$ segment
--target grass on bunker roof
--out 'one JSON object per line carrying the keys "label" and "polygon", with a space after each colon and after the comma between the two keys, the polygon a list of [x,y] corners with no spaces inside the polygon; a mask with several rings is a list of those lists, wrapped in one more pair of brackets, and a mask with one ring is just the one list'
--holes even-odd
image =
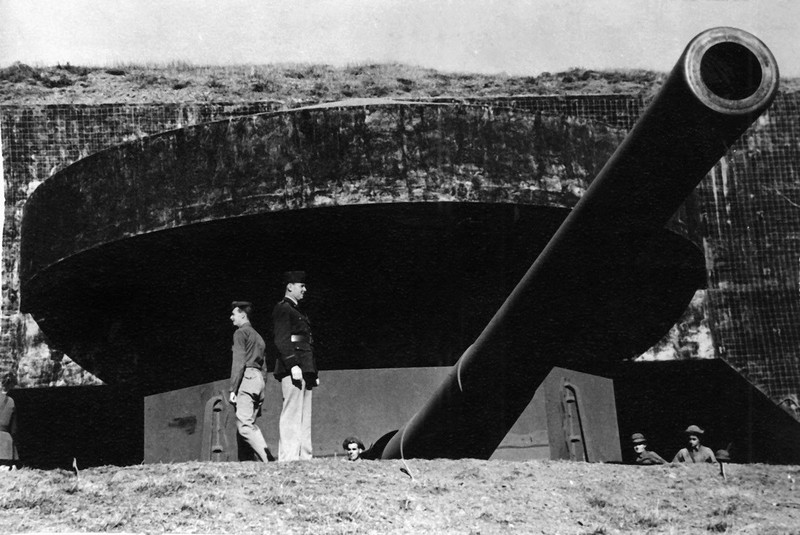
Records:
{"label": "grass on bunker roof", "polygon": [[422,98],[439,97],[478,97],[512,95],[593,94],[648,94],[658,88],[665,77],[663,73],[640,70],[605,71],[577,68],[558,73],[542,73],[536,76],[512,76],[505,74],[446,73],[420,67],[394,63],[384,64],[358,64],[341,67],[313,64],[290,64],[215,66],[192,65],[181,61],[162,64],[121,64],[108,67],[90,67],[69,65],[34,66],[18,63],[0,69],[0,104],[77,104],[177,102],[246,102],[274,100],[292,106],[308,102],[336,101],[349,98],[372,97]]}
{"label": "grass on bunker roof", "polygon": [[118,467],[107,466],[75,471],[22,469],[0,474],[0,533],[53,532],[291,533],[578,533],[591,534],[624,533],[800,533],[800,495],[795,481],[800,477],[800,466],[727,465],[727,479],[722,478],[716,465],[674,465],[647,467],[555,461],[407,460],[412,478],[403,473],[404,461],[365,461],[354,463],[328,458],[296,463],[204,463],[196,462]]}

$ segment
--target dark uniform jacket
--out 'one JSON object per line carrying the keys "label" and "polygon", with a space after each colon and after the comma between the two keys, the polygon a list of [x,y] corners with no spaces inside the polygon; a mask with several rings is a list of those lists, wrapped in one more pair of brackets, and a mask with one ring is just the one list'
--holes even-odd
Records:
{"label": "dark uniform jacket", "polygon": [[245,368],[249,367],[258,369],[263,372],[265,363],[264,358],[265,343],[263,339],[253,327],[250,323],[245,323],[236,330],[233,336],[231,377],[230,386],[230,392],[237,393],[245,372]]}
{"label": "dark uniform jacket", "polygon": [[286,297],[277,303],[273,311],[274,343],[278,350],[278,354],[274,371],[274,375],[278,381],[291,374],[291,368],[296,365],[300,367],[307,383],[314,384],[317,377],[317,369],[313,354],[313,341],[308,317],[300,311],[294,301]]}

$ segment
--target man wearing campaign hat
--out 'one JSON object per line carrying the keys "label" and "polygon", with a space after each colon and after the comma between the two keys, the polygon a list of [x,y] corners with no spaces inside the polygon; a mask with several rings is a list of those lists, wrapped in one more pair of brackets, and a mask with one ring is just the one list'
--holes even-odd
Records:
{"label": "man wearing campaign hat", "polygon": [[705,463],[715,463],[717,462],[713,451],[709,448],[701,445],[700,441],[705,431],[696,425],[690,425],[684,432],[687,436],[688,443],[687,447],[680,450],[675,456],[672,462]]}
{"label": "man wearing campaign hat", "polygon": [[311,427],[312,407],[312,389],[319,384],[318,375],[313,353],[313,341],[309,319],[298,307],[306,292],[306,276],[304,271],[289,271],[284,274],[285,295],[283,299],[277,303],[273,310],[274,342],[278,350],[278,354],[274,371],[274,375],[281,383],[283,402],[279,425],[279,461],[309,460],[312,456]]}
{"label": "man wearing campaign hat", "polygon": [[647,443],[643,434],[639,433],[634,433],[631,437],[634,449],[637,455],[636,464],[643,465],[665,464],[668,462],[665,460],[656,453],[647,449]]}
{"label": "man wearing campaign hat", "polygon": [[256,419],[260,413],[265,391],[264,368],[265,360],[264,356],[265,344],[264,340],[252,326],[249,319],[253,309],[252,303],[247,301],[234,301],[231,305],[232,312],[230,318],[236,330],[233,336],[231,373],[229,401],[236,407],[237,432],[252,449],[260,461],[268,462],[272,457],[262,433],[256,423]]}

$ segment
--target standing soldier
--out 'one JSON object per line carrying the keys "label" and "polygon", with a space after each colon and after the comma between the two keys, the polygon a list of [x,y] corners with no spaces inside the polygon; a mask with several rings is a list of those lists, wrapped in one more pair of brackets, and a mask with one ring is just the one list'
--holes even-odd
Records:
{"label": "standing soldier", "polygon": [[283,402],[279,426],[279,461],[289,461],[311,459],[312,455],[311,429],[312,407],[312,389],[319,384],[313,352],[313,341],[308,317],[298,309],[298,304],[304,297],[306,291],[304,271],[291,271],[284,274],[285,294],[283,299],[277,303],[273,311],[274,333],[274,341],[279,353],[273,374],[281,383]]}
{"label": "standing soldier", "polygon": [[264,398],[265,387],[264,372],[264,359],[265,341],[251,325],[249,318],[252,313],[252,303],[245,301],[233,301],[232,306],[231,321],[237,329],[233,336],[231,375],[229,401],[236,407],[237,429],[238,433],[251,448],[262,462],[268,462],[272,457],[262,433],[256,424],[256,419],[260,413]]}

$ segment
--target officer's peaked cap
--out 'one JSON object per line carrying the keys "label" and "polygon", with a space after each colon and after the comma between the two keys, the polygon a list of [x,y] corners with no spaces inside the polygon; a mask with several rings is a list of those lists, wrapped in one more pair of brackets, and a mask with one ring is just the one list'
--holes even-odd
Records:
{"label": "officer's peaked cap", "polygon": [[285,284],[296,283],[305,283],[306,275],[305,271],[288,271],[284,273],[283,279]]}

